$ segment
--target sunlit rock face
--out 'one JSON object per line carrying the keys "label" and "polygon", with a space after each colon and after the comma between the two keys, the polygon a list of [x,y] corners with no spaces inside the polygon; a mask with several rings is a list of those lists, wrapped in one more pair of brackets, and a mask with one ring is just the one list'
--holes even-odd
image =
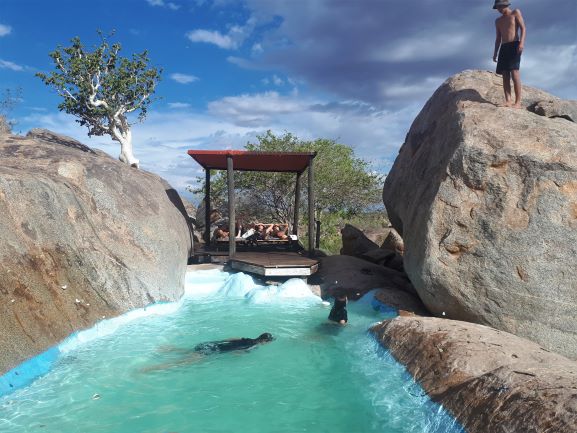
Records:
{"label": "sunlit rock face", "polygon": [[468,433],[523,432],[577,432],[577,370],[575,362],[545,349],[525,339],[481,325],[437,318],[413,317],[398,317],[375,325],[371,330],[379,342],[386,347],[395,358],[405,366],[433,400],[439,402],[454,415]]}
{"label": "sunlit rock face", "polygon": [[488,325],[531,339],[548,348],[572,357],[577,357],[577,323],[574,319],[577,308],[577,125],[571,119],[574,102],[561,100],[540,90],[523,87],[523,110],[497,107],[503,100],[501,78],[490,72],[466,71],[448,79],[432,96],[413,123],[384,186],[383,197],[390,220],[405,242],[404,267],[423,302],[436,315]]}
{"label": "sunlit rock face", "polygon": [[0,140],[0,299],[0,373],[51,346],[76,330],[88,327],[104,317],[114,316],[131,309],[156,302],[177,299],[183,292],[187,260],[192,247],[188,220],[178,194],[162,179],[153,174],[138,170],[113,159],[102,152],[92,150],[78,141],[43,130],[34,130],[26,137],[5,134]]}

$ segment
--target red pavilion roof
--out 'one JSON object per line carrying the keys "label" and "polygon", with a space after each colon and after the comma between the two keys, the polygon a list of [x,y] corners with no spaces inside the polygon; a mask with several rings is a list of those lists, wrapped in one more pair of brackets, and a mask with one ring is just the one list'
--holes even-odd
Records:
{"label": "red pavilion roof", "polygon": [[316,152],[261,152],[237,150],[189,150],[187,153],[205,169],[227,170],[227,157],[231,155],[233,162],[233,169],[242,171],[294,172],[299,173],[304,171],[308,166],[312,158],[316,157]]}

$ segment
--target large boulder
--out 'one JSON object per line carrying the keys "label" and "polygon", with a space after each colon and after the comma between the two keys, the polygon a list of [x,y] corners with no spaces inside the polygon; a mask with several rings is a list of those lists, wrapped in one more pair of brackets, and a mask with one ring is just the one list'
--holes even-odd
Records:
{"label": "large boulder", "polygon": [[[384,186],[383,197],[390,220],[405,241],[404,268],[424,303],[434,314],[489,325],[533,340],[548,348],[573,357],[577,357],[577,323],[574,319],[577,308],[577,125],[565,118],[547,118],[524,109],[501,108],[496,105],[502,101],[502,81],[496,74],[480,71],[467,71],[449,78],[432,96],[413,123]],[[533,106],[540,101],[555,100],[553,96],[533,88],[523,87],[523,104]]]}
{"label": "large boulder", "polygon": [[84,145],[75,140],[43,130],[35,130],[27,137],[5,135],[0,140],[0,307],[0,374],[58,342],[74,331],[91,326],[98,321],[154,302],[175,300],[182,295],[188,255],[192,248],[189,227],[179,195],[163,180],[156,175],[134,169]]}
{"label": "large boulder", "polygon": [[481,325],[435,318],[411,317],[398,317],[375,326],[371,330],[396,359],[405,366],[432,399],[440,403],[451,412],[469,433],[510,433],[577,432],[577,363],[562,356],[548,351],[525,339]]}

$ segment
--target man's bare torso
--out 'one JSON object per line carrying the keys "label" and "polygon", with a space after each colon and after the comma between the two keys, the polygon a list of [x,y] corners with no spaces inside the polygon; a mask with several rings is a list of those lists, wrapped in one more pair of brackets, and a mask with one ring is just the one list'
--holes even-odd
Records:
{"label": "man's bare torso", "polygon": [[514,10],[509,14],[503,15],[496,20],[496,25],[501,35],[501,43],[506,43],[515,41],[520,39],[518,38],[519,31],[518,10]]}

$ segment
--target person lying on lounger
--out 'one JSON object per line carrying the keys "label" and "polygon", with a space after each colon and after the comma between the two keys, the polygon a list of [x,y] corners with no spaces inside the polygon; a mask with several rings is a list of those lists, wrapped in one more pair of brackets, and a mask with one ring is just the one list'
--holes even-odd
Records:
{"label": "person lying on lounger", "polygon": [[271,229],[269,233],[269,236],[273,238],[284,240],[288,239],[287,230],[288,232],[288,224],[274,224]]}
{"label": "person lying on lounger", "polygon": [[214,230],[213,235],[214,239],[218,241],[228,240],[229,236],[229,232],[228,228],[224,225],[220,225]]}

